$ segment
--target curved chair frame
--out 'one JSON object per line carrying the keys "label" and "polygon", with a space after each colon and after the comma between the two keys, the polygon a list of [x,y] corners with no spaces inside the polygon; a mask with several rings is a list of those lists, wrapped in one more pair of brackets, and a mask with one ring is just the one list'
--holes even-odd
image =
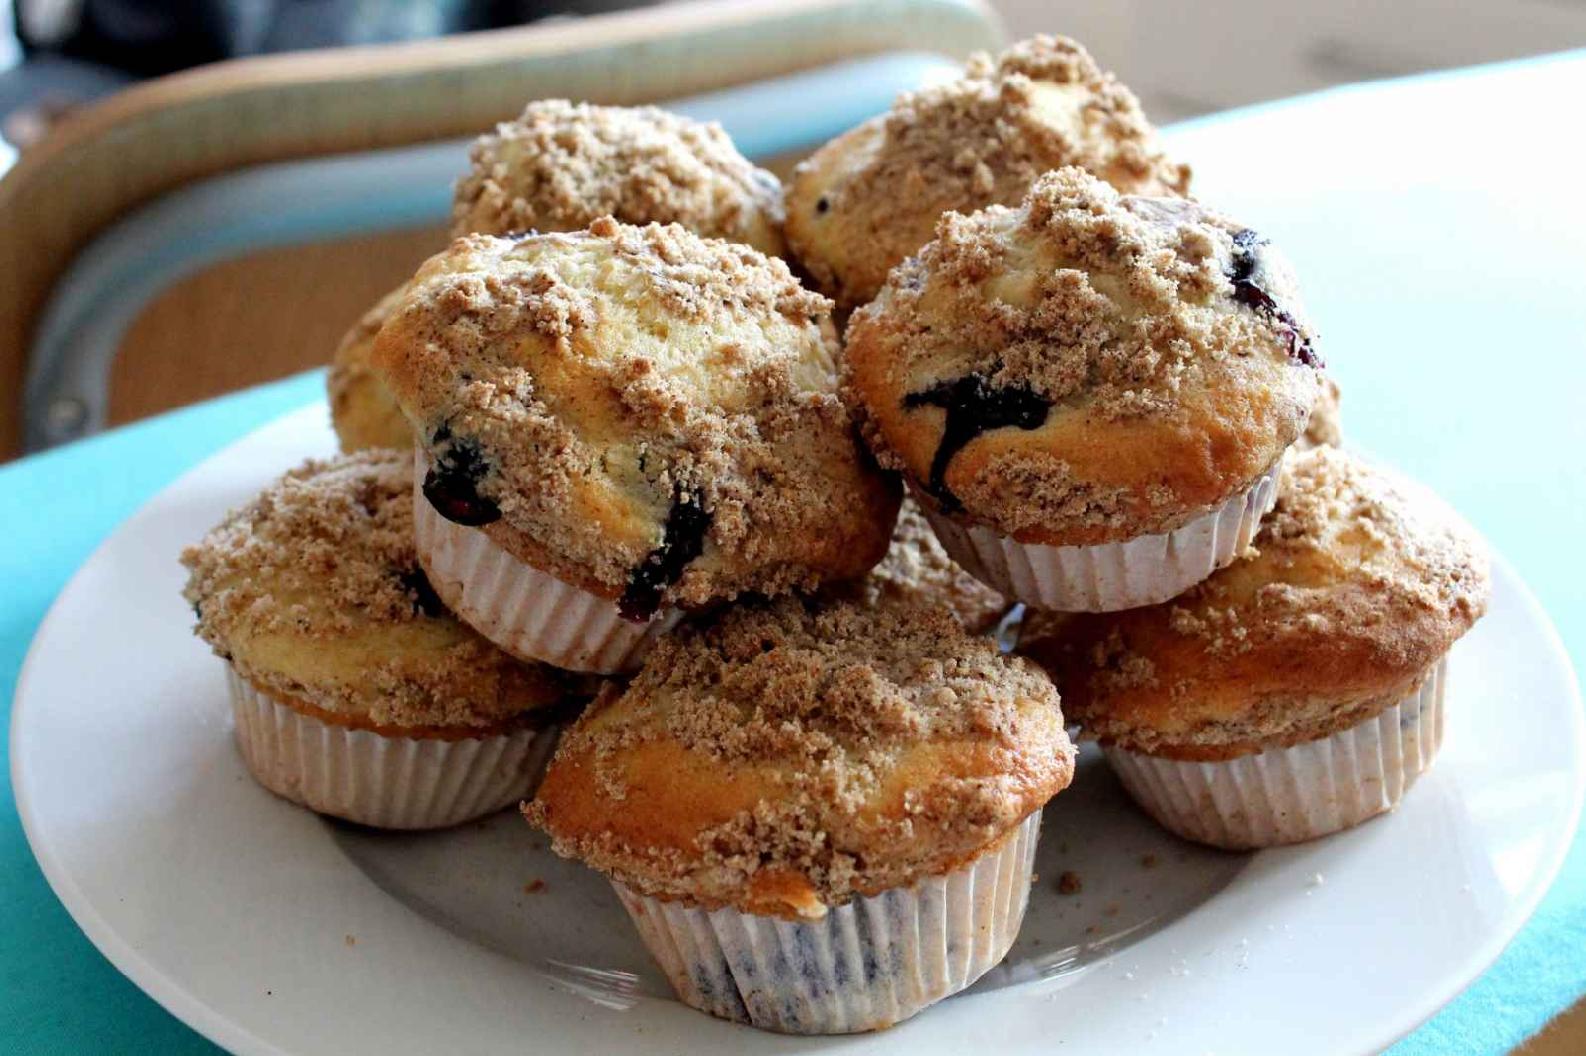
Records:
{"label": "curved chair frame", "polygon": [[0,180],[0,352],[0,375],[8,380],[13,405],[0,415],[0,456],[16,450],[20,438],[23,383],[44,306],[82,247],[131,209],[188,183],[262,163],[359,152],[471,135],[517,113],[525,99],[553,95],[614,104],[633,104],[704,93],[883,52],[924,51],[960,59],[972,50],[997,46],[998,22],[981,0],[705,0],[417,43],[311,52],[222,63],[135,86],[69,118]]}

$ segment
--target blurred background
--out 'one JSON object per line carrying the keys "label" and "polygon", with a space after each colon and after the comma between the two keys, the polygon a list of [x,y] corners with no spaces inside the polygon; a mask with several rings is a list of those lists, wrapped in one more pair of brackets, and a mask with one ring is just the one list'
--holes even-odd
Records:
{"label": "blurred background", "polygon": [[[1012,40],[1037,31],[1059,31],[1081,40],[1134,88],[1158,123],[1347,82],[1535,54],[1586,44],[1586,0],[1346,0],[1273,3],[1268,0],[1229,0],[1193,5],[1167,0],[994,0]],[[12,147],[33,142],[60,113],[132,81],[226,58],[339,45],[411,40],[645,5],[619,0],[36,0],[0,0],[0,132]]]}
{"label": "blurred background", "polygon": [[[680,3],[575,0],[0,0],[0,285],[0,461],[321,365],[360,314],[445,242],[450,187],[473,136],[518,112],[526,99],[556,95],[624,105],[656,101],[695,117],[720,120],[747,155],[781,175],[822,141],[887,108],[899,92],[957,74],[967,53],[1047,31],[1075,37],[1137,93],[1157,124],[1344,84],[1553,52],[1586,44],[1586,0],[1223,0],[1195,5],[1162,0],[700,0]],[[1390,140],[1411,145],[1424,123],[1414,121]]]}
{"label": "blurred background", "polygon": [[[967,53],[1046,31],[1075,37],[1135,91],[1158,124],[1346,84],[1563,51],[1586,46],[1586,0],[995,0],[972,0],[698,0],[687,4],[564,0],[0,0],[0,455],[9,482],[11,508],[52,531],[52,557],[19,549],[0,618],[15,656],[67,573],[108,527],[197,457],[323,392],[322,368],[349,326],[447,241],[452,179],[465,169],[471,139],[537,97],[562,96],[620,105],[657,102],[692,117],[721,121],[744,152],[780,175],[822,142],[888,107],[898,92],[957,74]],[[1347,435],[1439,489],[1520,564],[1575,644],[1585,640],[1577,541],[1586,531],[1579,470],[1565,454],[1586,446],[1580,399],[1586,313],[1580,282],[1586,215],[1566,175],[1586,168],[1566,111],[1586,94],[1586,53],[1529,66],[1328,97],[1169,132],[1197,167],[1197,188],[1240,189],[1234,200],[1295,255],[1336,356]],[[1464,1030],[1499,1022],[1514,1039],[1586,989],[1580,939],[1586,868],[1576,864],[1558,905],[1518,942],[1511,966],[1416,1051],[1472,1051]],[[120,1018],[128,1006],[49,971],[11,972],[65,1019]],[[1528,1056],[1586,1054],[1586,1001],[1525,1050]],[[1535,357],[1536,368],[1495,370],[1494,352]],[[1566,173],[1564,193],[1539,193],[1539,174]],[[74,933],[76,969],[104,968]],[[190,404],[187,412],[71,443]]]}

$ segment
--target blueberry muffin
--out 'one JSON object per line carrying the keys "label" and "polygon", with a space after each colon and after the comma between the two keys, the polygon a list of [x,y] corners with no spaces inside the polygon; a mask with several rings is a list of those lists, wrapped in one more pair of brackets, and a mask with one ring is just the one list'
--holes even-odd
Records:
{"label": "blueberry muffin", "polygon": [[827,591],[828,596],[870,606],[925,603],[945,606],[970,633],[983,634],[993,631],[1012,604],[1002,595],[968,573],[947,555],[917,504],[906,496],[900,507],[897,524],[885,558],[862,579],[836,584]]}
{"label": "blueberry muffin", "polygon": [[688,609],[703,609],[748,592],[771,596],[863,575],[884,555],[899,503],[895,486],[862,453],[850,414],[839,399],[830,301],[802,289],[783,263],[741,245],[700,238],[675,225],[632,227],[604,218],[580,233],[535,235],[516,240],[471,235],[425,264],[376,341],[375,363],[421,440],[417,526],[420,555],[440,596],[469,623],[511,652],[576,670],[609,672],[627,668]]}
{"label": "blueberry muffin", "polygon": [[[770,255],[783,254],[781,185],[774,175],[753,165],[738,152],[719,125],[699,123],[652,107],[630,108],[576,105],[563,100],[532,101],[517,120],[502,124],[473,144],[469,172],[454,185],[453,235],[579,231],[606,214],[628,224],[677,223],[703,236],[748,244]],[[347,333],[334,354],[327,385],[333,421],[343,451],[379,446],[410,447],[412,434],[395,401],[368,364],[373,338],[403,295],[400,289],[386,296]]]}
{"label": "blueberry muffin", "polygon": [[1260,235],[1189,200],[1126,196],[1076,167],[1042,176],[1021,206],[944,217],[936,239],[894,270],[878,298],[855,314],[848,328],[845,390],[882,465],[901,470],[952,558],[997,590],[1041,608],[1108,611],[1166,600],[1235,558],[1270,502],[1279,459],[1300,435],[1320,391],[1319,360],[1290,269]]}
{"label": "blueberry muffin", "polygon": [[774,257],[783,254],[781,184],[774,175],[743,158],[719,124],[698,122],[654,107],[623,108],[544,100],[530,102],[519,118],[476,140],[470,155],[470,169],[455,185],[452,235],[576,231],[607,214],[629,224],[677,223],[702,236],[746,244]]}
{"label": "blueberry muffin", "polygon": [[788,191],[787,237],[794,254],[821,290],[846,309],[871,301],[893,267],[932,238],[938,218],[947,211],[968,213],[993,204],[1017,205],[1042,173],[1068,165],[1081,166],[1125,193],[1163,196],[1187,194],[1190,170],[1167,160],[1133,93],[1099,68],[1082,46],[1063,38],[1042,36],[1019,43],[996,58],[975,56],[962,79],[903,95],[891,110],[830,142],[797,168]]}
{"label": "blueberry muffin", "polygon": [[367,312],[342,339],[335,351],[327,378],[327,390],[333,427],[343,453],[376,448],[410,449],[414,441],[411,427],[403,416],[394,398],[373,369],[370,362],[375,337],[402,297],[405,286],[389,293]]}
{"label": "blueberry muffin", "polygon": [[1002,959],[1016,935],[1027,899],[1041,807],[1071,781],[1074,756],[1052,686],[1031,664],[1001,655],[989,638],[969,636],[943,607],[822,605],[792,598],[730,609],[713,622],[681,631],[658,646],[629,686],[606,690],[564,740],[527,815],[553,838],[553,848],[605,873],[683,1002],[714,1015],[790,1033],[846,1033],[884,1028],[967,986]]}
{"label": "blueberry muffin", "polygon": [[425,578],[414,550],[410,452],[374,451],[306,464],[283,477],[181,554],[190,575],[184,593],[197,615],[197,633],[226,662],[239,748],[253,775],[270,791],[322,813],[378,827],[409,829],[447,826],[500,809],[528,795],[549,752],[557,723],[571,716],[580,701],[579,687],[548,667],[521,663],[492,646],[446,611]]}
{"label": "blueberry muffin", "polygon": [[1102,745],[1130,792],[1162,824],[1184,837],[1229,848],[1258,847],[1307,839],[1345,828],[1391,808],[1433,760],[1441,742],[1447,655],[1485,610],[1489,588],[1485,550],[1471,529],[1428,491],[1325,445],[1290,456],[1275,505],[1247,555],[1169,603],[1122,613],[1066,616],[1058,626],[1031,624],[1021,650],[1039,661],[1059,683],[1068,717]]}

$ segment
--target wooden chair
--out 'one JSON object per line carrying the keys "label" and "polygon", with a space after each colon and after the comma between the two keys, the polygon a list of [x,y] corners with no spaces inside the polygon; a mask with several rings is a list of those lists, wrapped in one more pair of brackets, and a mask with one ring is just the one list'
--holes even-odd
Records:
{"label": "wooden chair", "polygon": [[0,180],[0,370],[8,394],[0,411],[0,459],[324,362],[343,329],[442,243],[450,180],[461,171],[467,139],[516,113],[527,99],[554,95],[614,104],[674,101],[695,116],[722,117],[747,152],[775,169],[888,103],[893,94],[1000,40],[998,25],[981,0],[704,0],[413,44],[343,49],[227,62],[138,85],[68,118]]}

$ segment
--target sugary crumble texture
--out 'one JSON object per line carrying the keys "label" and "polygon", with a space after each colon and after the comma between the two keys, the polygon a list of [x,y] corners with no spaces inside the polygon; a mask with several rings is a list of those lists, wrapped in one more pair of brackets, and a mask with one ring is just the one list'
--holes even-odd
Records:
{"label": "sugary crumble texture", "polygon": [[1069,782],[1073,763],[1055,691],[1035,667],[1000,654],[993,641],[967,634],[946,608],[925,605],[865,606],[784,599],[774,604],[740,606],[661,641],[627,689],[609,688],[565,739],[529,818],[552,833],[558,853],[578,858],[645,892],[703,902],[743,904],[766,886],[797,879],[824,905],[838,905],[856,892],[898,886],[952,867],[998,839]]}

